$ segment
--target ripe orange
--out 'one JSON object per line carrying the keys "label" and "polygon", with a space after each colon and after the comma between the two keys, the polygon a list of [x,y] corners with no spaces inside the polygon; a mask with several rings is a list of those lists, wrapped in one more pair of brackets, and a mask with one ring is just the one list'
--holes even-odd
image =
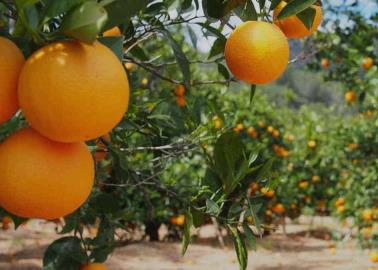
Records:
{"label": "ripe orange", "polygon": [[354,103],[356,101],[357,97],[356,93],[352,90],[351,90],[347,92],[346,92],[344,97],[345,99],[348,103]]}
{"label": "ripe orange", "polygon": [[318,28],[321,22],[322,18],[322,10],[320,6],[316,5],[312,5],[316,12],[313,24],[311,29],[307,29],[301,20],[296,16],[291,16],[281,20],[276,19],[283,9],[287,4],[285,1],[281,1],[279,5],[274,9],[273,16],[274,22],[284,33],[288,38],[303,38],[308,36],[315,32]]}
{"label": "ripe orange", "polygon": [[312,182],[315,183],[319,182],[320,181],[320,177],[316,175],[312,176]]}
{"label": "ripe orange", "polygon": [[236,78],[251,84],[263,84],[271,82],[279,78],[285,70],[289,59],[289,47],[288,42],[285,36],[279,28],[273,24],[265,22],[255,21],[249,21],[241,24],[232,32],[226,43],[225,50],[225,58],[229,68]]}
{"label": "ripe orange", "polygon": [[372,221],[373,217],[373,210],[371,209],[365,209],[362,214],[363,220],[368,221]]}
{"label": "ripe orange", "polygon": [[324,69],[328,69],[330,66],[330,62],[327,58],[323,58],[321,61],[321,65]]}
{"label": "ripe orange", "polygon": [[17,111],[19,107],[17,96],[17,87],[19,75],[25,60],[23,54],[13,42],[5,38],[0,37],[0,102],[0,124],[1,124],[9,120]]}
{"label": "ripe orange", "polygon": [[88,45],[75,41],[63,41],[48,45],[35,52],[26,62],[20,75],[18,91],[20,106],[26,118],[34,129],[52,140],[62,142],[78,142],[96,138],[110,131],[120,121],[127,109],[129,98],[129,85],[127,77],[121,63],[110,49],[98,42]]}
{"label": "ripe orange", "polygon": [[183,85],[178,85],[177,87],[176,85],[175,91],[175,95],[178,96],[184,96],[185,92],[185,86]]}
{"label": "ripe orange", "polygon": [[223,125],[222,121],[218,116],[214,116],[213,119],[214,123],[214,127],[217,129],[221,129]]}
{"label": "ripe orange", "polygon": [[341,206],[345,204],[345,199],[343,198],[338,198],[335,203],[336,208],[337,207]]}
{"label": "ripe orange", "polygon": [[134,64],[129,62],[128,62],[124,64],[124,68],[125,67],[127,71],[131,72],[135,70],[136,68]]}
{"label": "ripe orange", "polygon": [[273,130],[271,135],[276,138],[280,136],[280,131],[275,129]]}
{"label": "ripe orange", "polygon": [[108,270],[108,269],[104,264],[96,263],[89,263],[91,264],[84,265],[80,267],[80,270]]}
{"label": "ripe orange", "polygon": [[122,33],[119,27],[115,26],[117,27],[114,27],[104,32],[103,35],[105,37],[120,36],[122,36]]}
{"label": "ripe orange", "polygon": [[180,107],[184,107],[186,106],[186,102],[185,97],[181,96],[177,96],[176,99],[176,104]]}
{"label": "ripe orange", "polygon": [[368,57],[364,58],[362,62],[362,66],[365,70],[369,70],[374,64],[374,62],[372,58],[371,57]]}
{"label": "ripe orange", "polygon": [[258,134],[256,130],[252,127],[249,127],[247,130],[248,135],[253,138],[257,138]]}
{"label": "ripe orange", "polygon": [[344,205],[339,206],[337,208],[337,212],[341,214],[342,213],[346,210],[345,209]]}
{"label": "ripe orange", "polygon": [[2,230],[4,230],[4,231],[9,229],[10,227],[12,222],[13,222],[12,218],[8,216],[4,216],[1,220],[2,226]]}
{"label": "ripe orange", "polygon": [[304,180],[302,181],[300,181],[299,184],[299,188],[304,189],[306,189],[309,185],[308,181]]}
{"label": "ripe orange", "polygon": [[308,142],[308,147],[313,149],[313,148],[317,147],[315,146],[317,145],[315,140],[311,140],[309,141]]}
{"label": "ripe orange", "polygon": [[176,225],[181,226],[183,226],[185,223],[185,215],[180,215],[176,217]]}
{"label": "ripe orange", "polygon": [[70,214],[82,205],[90,194],[93,183],[94,173],[94,166],[91,154],[84,143],[75,143],[71,144],[55,142],[48,139],[42,136],[34,130],[28,128],[17,132],[5,140],[0,146],[0,205],[5,209],[15,215],[27,218],[39,218],[51,220]]}
{"label": "ripe orange", "polygon": [[281,215],[285,212],[285,208],[284,207],[281,203],[279,203],[275,205],[273,209],[273,213],[274,212],[279,215]]}
{"label": "ripe orange", "polygon": [[369,255],[371,261],[375,263],[378,263],[378,251],[376,250],[374,251],[372,251]]}

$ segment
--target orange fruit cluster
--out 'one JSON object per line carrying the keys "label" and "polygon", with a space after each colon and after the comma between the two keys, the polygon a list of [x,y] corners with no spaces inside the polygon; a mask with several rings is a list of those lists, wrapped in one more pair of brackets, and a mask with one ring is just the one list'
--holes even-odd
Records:
{"label": "orange fruit cluster", "polygon": [[107,133],[118,124],[127,110],[129,98],[129,86],[128,79],[122,64],[110,49],[98,42],[89,45],[76,41],[61,41],[44,46],[32,54],[25,62],[21,51],[9,40],[0,37],[0,120],[0,124],[8,120],[20,109],[31,126],[16,132],[7,138],[0,146],[0,206],[16,216],[28,218],[39,218],[53,220],[68,215],[80,207],[86,200],[91,192],[94,176],[94,164],[92,156],[84,141],[96,138]]}
{"label": "orange fruit cluster", "polygon": [[180,107],[185,107],[186,105],[186,100],[184,95],[185,95],[186,90],[184,85],[177,85],[174,92],[176,97],[176,104]]}

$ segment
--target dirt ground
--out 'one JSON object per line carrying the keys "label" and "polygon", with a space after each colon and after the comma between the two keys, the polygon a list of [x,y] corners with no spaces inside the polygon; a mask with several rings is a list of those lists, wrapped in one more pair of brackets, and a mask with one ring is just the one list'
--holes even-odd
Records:
{"label": "dirt ground", "polygon": [[[258,241],[258,252],[250,252],[248,270],[365,270],[378,270],[378,267],[369,262],[367,253],[358,249],[354,241],[350,240],[338,243],[334,249],[332,240],[327,241],[314,237],[305,235],[308,225],[289,224],[287,228],[288,236],[284,235],[279,231]],[[185,258],[180,256],[180,243],[153,243],[143,242],[120,248],[111,256],[107,263],[110,270],[232,270],[239,270],[234,252],[231,247],[220,249],[214,240],[214,229],[209,226],[201,229],[198,242],[191,245]],[[41,260],[43,253],[49,243],[58,237],[55,233],[55,226],[51,224],[46,224],[39,221],[34,221],[28,226],[15,231],[0,232],[0,270],[41,270]],[[329,221],[328,226],[338,226]],[[319,226],[315,223],[314,227]]]}

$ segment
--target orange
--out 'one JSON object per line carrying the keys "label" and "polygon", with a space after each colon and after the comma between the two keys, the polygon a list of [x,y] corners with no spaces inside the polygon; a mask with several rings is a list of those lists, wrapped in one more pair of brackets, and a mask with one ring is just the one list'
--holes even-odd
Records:
{"label": "orange", "polygon": [[300,181],[299,184],[299,188],[304,189],[306,189],[309,185],[308,181],[304,180],[302,181]]}
{"label": "orange", "polygon": [[276,19],[283,9],[287,4],[285,1],[281,1],[279,5],[275,9],[273,13],[273,18],[274,22],[284,33],[288,38],[295,38],[295,39],[307,37],[313,33],[317,30],[321,22],[322,18],[322,10],[320,6],[316,5],[312,5],[316,12],[313,24],[311,29],[307,29],[301,20],[296,16],[292,16],[279,20]]}
{"label": "orange", "polygon": [[372,58],[371,57],[367,57],[363,59],[362,64],[363,69],[368,70],[374,65],[374,62]]}
{"label": "orange", "polygon": [[110,49],[98,42],[88,45],[75,41],[63,41],[48,45],[38,50],[28,59],[23,68],[20,76],[18,89],[20,106],[26,118],[34,129],[46,137],[59,142],[78,142],[96,138],[110,131],[122,118],[128,107],[129,95],[129,85],[127,76],[121,63]]}
{"label": "orange", "polygon": [[181,226],[183,226],[185,223],[185,215],[180,215],[176,217],[176,225]]}
{"label": "orange", "polygon": [[38,218],[50,220],[56,219],[69,214],[73,212],[83,204],[89,195],[93,184],[94,174],[94,163],[90,152],[84,143],[61,143],[52,141],[42,136],[34,130],[28,128],[17,132],[6,139],[0,146],[0,205],[5,209],[11,213],[18,216],[28,218]]}
{"label": "orange", "polygon": [[179,85],[175,87],[175,95],[178,96],[184,96],[185,92],[185,86],[183,85]]}
{"label": "orange", "polygon": [[274,129],[272,126],[268,126],[267,129],[268,134],[269,133],[273,133]]}
{"label": "orange", "polygon": [[362,214],[363,220],[368,221],[372,221],[373,217],[373,210],[371,209],[365,209]]}
{"label": "orange", "polygon": [[378,251],[372,251],[369,255],[371,261],[375,263],[378,263]]}
{"label": "orange", "polygon": [[142,87],[147,87],[148,86],[149,80],[147,78],[143,78],[141,82]]}
{"label": "orange", "polygon": [[312,182],[315,183],[319,182],[320,181],[320,177],[316,175],[312,176]]}
{"label": "orange", "polygon": [[80,270],[108,270],[108,269],[104,264],[96,263],[89,263],[91,264],[84,265],[80,267]]}
{"label": "orange", "polygon": [[103,35],[105,37],[120,36],[122,36],[122,33],[119,27],[115,26],[117,27],[114,27],[104,32]]}
{"label": "orange", "polygon": [[341,206],[345,204],[345,199],[343,198],[338,198],[335,203],[336,208],[337,207]]}
{"label": "orange", "polygon": [[214,127],[217,129],[221,129],[223,124],[221,119],[217,116],[214,116],[213,119],[214,123]]}
{"label": "orange", "polygon": [[177,96],[176,100],[176,104],[180,107],[184,107],[186,106],[186,102],[185,97],[181,96]]}
{"label": "orange", "polygon": [[257,138],[258,134],[256,130],[252,127],[249,127],[247,130],[248,135],[253,138]]}
{"label": "orange", "polygon": [[341,214],[342,213],[345,211],[345,207],[342,205],[337,207],[337,212]]}
{"label": "orange", "polygon": [[131,72],[135,70],[136,68],[134,64],[129,62],[128,62],[124,64],[124,68],[125,67],[127,71]]}
{"label": "orange", "polygon": [[315,140],[312,140],[308,141],[308,147],[311,148],[315,148],[316,146],[316,141]]}
{"label": "orange", "polygon": [[19,108],[17,96],[17,87],[19,75],[25,60],[23,54],[13,42],[5,38],[0,37],[0,102],[0,124],[1,124],[7,121],[17,112]]}
{"label": "orange", "polygon": [[324,69],[328,69],[330,65],[330,61],[326,58],[323,58],[321,61],[321,65]]}
{"label": "orange", "polygon": [[279,78],[285,70],[289,60],[289,47],[287,39],[280,29],[273,24],[259,21],[249,21],[241,24],[232,32],[226,43],[225,50],[225,59],[228,66],[231,71],[237,79],[253,84],[265,84],[273,81]]}
{"label": "orange", "polygon": [[346,92],[344,96],[345,100],[349,103],[354,103],[356,101],[357,97],[356,93],[353,90],[349,90],[351,91]]}
{"label": "orange", "polygon": [[271,135],[276,138],[280,136],[280,134],[279,130],[273,129],[275,130],[273,130]]}
{"label": "orange", "polygon": [[284,206],[280,203],[279,203],[275,205],[273,209],[274,212],[279,215],[283,214],[285,211],[285,210]]}

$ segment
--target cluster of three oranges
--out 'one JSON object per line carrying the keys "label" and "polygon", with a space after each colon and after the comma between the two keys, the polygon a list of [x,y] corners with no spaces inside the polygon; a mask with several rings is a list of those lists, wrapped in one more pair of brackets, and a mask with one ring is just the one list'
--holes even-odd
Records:
{"label": "cluster of three oranges", "polygon": [[127,76],[121,62],[110,49],[98,42],[91,45],[84,44],[77,41],[65,41],[53,43],[40,48],[25,61],[22,53],[13,42],[8,39],[0,37],[0,125],[5,123],[20,109],[31,127],[22,129],[8,137],[0,145],[0,206],[15,215],[27,218],[39,218],[51,220],[70,214],[82,205],[90,194],[94,180],[95,168],[92,155],[84,142],[98,137],[108,132],[117,125],[127,110],[129,99],[129,85]]}

